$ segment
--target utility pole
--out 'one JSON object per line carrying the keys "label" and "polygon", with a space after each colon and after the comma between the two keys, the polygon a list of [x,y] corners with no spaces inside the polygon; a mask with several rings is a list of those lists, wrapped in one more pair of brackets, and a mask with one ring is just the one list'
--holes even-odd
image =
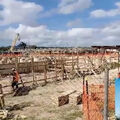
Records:
{"label": "utility pole", "polygon": [[105,72],[104,85],[104,120],[108,120],[108,88],[109,74],[109,69],[107,68],[106,67]]}

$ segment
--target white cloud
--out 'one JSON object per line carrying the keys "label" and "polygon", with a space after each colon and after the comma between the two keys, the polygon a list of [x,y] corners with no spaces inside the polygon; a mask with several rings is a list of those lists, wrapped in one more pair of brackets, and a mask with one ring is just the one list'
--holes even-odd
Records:
{"label": "white cloud", "polygon": [[116,2],[115,4],[119,9],[120,7],[120,2]]}
{"label": "white cloud", "polygon": [[72,21],[70,21],[67,23],[67,27],[77,27],[77,28],[82,26],[82,21],[80,19],[76,19]]}
{"label": "white cloud", "polygon": [[58,14],[58,8],[54,8],[50,10],[42,13],[40,14],[40,18],[51,17],[53,15]]}
{"label": "white cloud", "polygon": [[92,1],[90,0],[61,0],[60,4],[58,5],[59,13],[64,14],[69,14],[73,13],[77,11],[83,11],[85,9],[90,7],[92,3]]}
{"label": "white cloud", "polygon": [[120,2],[118,2],[114,4],[118,7],[116,9],[112,9],[107,11],[100,9],[95,10],[90,13],[91,17],[100,18],[107,17],[111,17],[115,16],[120,15]]}
{"label": "white cloud", "polygon": [[105,17],[106,16],[106,12],[104,10],[100,9],[98,10],[96,10],[91,12],[91,16],[94,17],[98,18],[101,17]]}
{"label": "white cloud", "polygon": [[71,14],[79,11],[82,11],[88,8],[92,5],[92,0],[60,0],[60,2],[57,7],[45,12],[40,15],[40,17],[49,17],[56,14],[65,14],[63,15],[67,14]]}
{"label": "white cloud", "polygon": [[41,25],[37,27],[33,27],[20,24],[18,28],[9,28],[3,31],[0,31],[0,40],[6,42],[8,39],[11,43],[17,31],[18,32],[19,32],[21,36],[21,41],[26,42],[29,44],[34,44],[40,46],[49,46],[47,47],[56,46],[75,46],[73,47],[82,46],[100,45],[113,45],[120,44],[120,22],[116,22],[105,26],[106,27],[100,28],[74,28],[63,31],[51,30],[46,27],[48,26],[45,26]]}
{"label": "white cloud", "polygon": [[0,0],[0,4],[3,8],[3,10],[0,10],[0,18],[3,18],[1,19],[0,20],[0,25],[6,25],[18,23],[19,25],[19,23],[24,24],[33,25],[31,24],[36,24],[36,19],[38,18],[38,14],[43,10],[43,7],[40,5],[36,4],[32,2],[26,2],[15,0]]}

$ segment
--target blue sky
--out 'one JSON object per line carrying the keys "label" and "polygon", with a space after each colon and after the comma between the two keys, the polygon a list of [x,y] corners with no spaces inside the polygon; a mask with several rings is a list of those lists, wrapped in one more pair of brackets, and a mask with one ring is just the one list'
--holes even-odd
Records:
{"label": "blue sky", "polygon": [[[48,26],[50,29],[54,29],[61,30],[67,29],[69,28],[65,25],[70,21],[74,21],[76,19],[81,19],[83,22],[82,21],[83,27],[96,27],[100,25],[98,24],[103,24],[103,25],[109,22],[111,22],[120,18],[112,18],[106,19],[108,18],[98,19],[90,18],[89,14],[90,12],[91,11],[97,9],[101,9],[108,10],[114,8],[116,8],[114,4],[115,2],[119,2],[119,0],[93,0],[92,3],[91,7],[81,12],[77,11],[72,14],[66,14],[68,15],[60,14],[54,14],[50,16],[41,18],[41,16],[38,20],[39,25],[40,24],[44,24]],[[27,1],[34,2],[37,4],[39,4],[43,6],[44,8],[44,10],[42,14],[43,14],[55,8],[59,5],[60,1],[61,0],[24,0],[22,1],[29,2]],[[60,23],[60,24],[57,23],[61,22]]]}
{"label": "blue sky", "polygon": [[77,47],[80,46],[103,45],[114,45],[119,44],[120,32],[120,24],[119,26],[120,20],[120,0],[1,0],[0,3],[0,46],[3,46],[10,45],[14,37],[16,32],[19,32],[21,36],[21,41],[25,42],[28,44],[34,44],[40,46],[69,46]]}
{"label": "blue sky", "polygon": [[[85,27],[95,27],[99,26],[99,24],[103,25],[109,22],[111,22],[115,20],[118,20],[120,17],[117,18],[116,15],[114,18],[110,18],[106,19],[108,18],[98,19],[90,18],[89,13],[90,15],[90,11],[92,11],[96,9],[100,9],[109,10],[114,8],[115,10],[116,6],[114,5],[117,1],[118,3],[120,0],[92,0],[92,4],[91,7],[88,8],[81,12],[77,11],[72,14],[66,14],[68,15],[60,14],[54,14],[48,17],[45,17],[41,18],[38,20],[39,24],[43,24],[47,25],[50,29],[54,29],[63,30],[69,28],[65,25],[70,21],[74,21],[76,19],[81,19],[84,28]],[[44,9],[43,15],[46,12],[55,8],[59,5],[60,1],[61,0],[22,0],[28,2],[26,1],[35,2],[37,4],[39,4],[43,6],[45,10]],[[57,23],[61,22],[60,23],[60,24]]]}

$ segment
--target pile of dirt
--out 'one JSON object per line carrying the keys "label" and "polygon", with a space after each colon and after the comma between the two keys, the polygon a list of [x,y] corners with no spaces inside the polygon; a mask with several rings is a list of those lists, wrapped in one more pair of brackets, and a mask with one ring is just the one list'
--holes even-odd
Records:
{"label": "pile of dirt", "polygon": [[31,103],[27,102],[23,102],[20,104],[16,104],[12,106],[8,106],[7,110],[9,111],[13,111],[16,110],[14,111],[19,110],[23,110],[23,108],[28,107],[29,107]]}
{"label": "pile of dirt", "polygon": [[26,86],[22,87],[19,87],[15,92],[13,96],[19,96],[28,95],[30,91],[31,90],[32,90],[30,86]]}
{"label": "pile of dirt", "polygon": [[[4,109],[5,112],[4,113],[7,111],[7,114],[4,115],[4,120],[23,120],[27,117],[26,116],[22,115],[16,115],[15,116],[14,111],[19,111],[20,110],[21,111],[25,108],[31,106],[31,103],[29,102],[23,102],[20,104],[15,104],[12,106],[7,106],[5,111]],[[6,116],[5,117],[5,115],[6,115]],[[0,120],[1,120],[1,119],[0,118]]]}

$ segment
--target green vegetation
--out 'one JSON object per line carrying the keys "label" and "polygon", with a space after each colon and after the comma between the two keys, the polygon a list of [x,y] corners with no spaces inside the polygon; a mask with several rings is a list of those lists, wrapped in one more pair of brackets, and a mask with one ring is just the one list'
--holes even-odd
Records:
{"label": "green vegetation", "polygon": [[114,110],[110,110],[109,112],[109,116],[111,119],[114,115],[115,117],[115,111]]}
{"label": "green vegetation", "polygon": [[116,118],[115,120],[120,120],[120,118]]}
{"label": "green vegetation", "polygon": [[8,47],[0,47],[0,53],[7,51],[10,49],[10,46],[6,46]]}
{"label": "green vegetation", "polygon": [[120,67],[120,63],[113,62],[112,64],[111,62],[111,69],[115,69],[119,67]]}
{"label": "green vegetation", "polygon": [[77,118],[82,118],[82,112],[80,111],[75,111],[71,113],[65,115],[63,119],[66,120],[75,120]]}

